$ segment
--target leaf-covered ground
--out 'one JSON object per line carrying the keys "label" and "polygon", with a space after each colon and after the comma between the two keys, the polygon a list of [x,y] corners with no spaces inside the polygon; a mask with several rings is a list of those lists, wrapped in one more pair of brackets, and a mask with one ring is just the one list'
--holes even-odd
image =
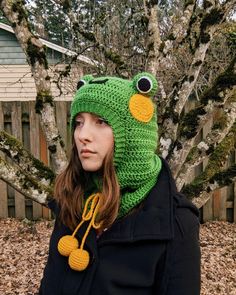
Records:
{"label": "leaf-covered ground", "polygon": [[[15,219],[1,219],[0,225],[0,295],[36,295],[42,275],[43,269],[46,261],[50,234],[53,227],[53,222],[46,221],[42,221],[34,223],[27,221],[19,221]],[[209,222],[201,226],[201,231],[202,269],[202,288],[201,295],[236,295],[236,224],[224,222]]]}

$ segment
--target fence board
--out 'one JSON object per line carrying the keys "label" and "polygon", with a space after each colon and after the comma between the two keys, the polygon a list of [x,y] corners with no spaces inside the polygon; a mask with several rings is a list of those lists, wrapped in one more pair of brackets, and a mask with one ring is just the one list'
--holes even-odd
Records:
{"label": "fence board", "polygon": [[64,101],[59,102],[59,100],[56,105],[56,118],[57,126],[63,141],[65,144],[65,149],[67,150],[68,147],[67,142],[67,103]]}
{"label": "fence board", "polygon": [[[22,119],[21,117],[22,123],[22,142],[24,146],[24,148],[30,151],[30,134],[29,115],[29,103],[27,102],[21,102],[22,112]],[[26,198],[25,201],[25,214],[27,219],[31,220],[33,219],[32,210],[32,200],[28,198]]]}
{"label": "fence board", "polygon": [[[29,113],[30,133],[30,149],[32,154],[38,159],[40,159],[40,150],[39,131],[39,121],[38,114],[35,113],[35,102],[29,102]],[[32,203],[32,207],[33,213],[32,211],[33,219],[36,220],[42,217],[42,206],[36,202],[33,201]]]}
{"label": "fence board", "polygon": [[227,187],[225,187],[223,188],[218,190],[213,193],[213,219],[218,220],[226,220],[227,206]]}
{"label": "fence board", "polygon": [[[213,216],[214,212],[213,208],[214,204],[214,192],[212,195],[212,196],[207,202],[203,208],[203,220],[204,222],[210,220],[212,220],[214,215]],[[213,124],[213,117],[211,117],[207,123],[206,123],[202,129],[202,139],[205,139],[207,135],[211,129],[211,128]],[[205,159],[202,164],[202,169],[204,170],[208,163],[208,159]]]}
{"label": "fence board", "polygon": [[67,103],[67,139],[66,137],[67,145],[67,154],[68,158],[69,158],[71,150],[72,142],[71,136],[70,123],[70,111],[71,103]]}
{"label": "fence board", "polygon": [[[50,164],[49,163],[48,156],[48,152],[46,140],[42,130],[41,126],[39,126],[39,131],[40,149],[40,158],[42,162],[46,165]],[[42,207],[42,217],[48,219],[51,217],[51,214],[48,208],[44,207]]]}
{"label": "fence board", "polygon": [[[233,185],[233,221],[236,222],[236,181]],[[236,149],[234,152],[234,163],[236,163]]]}
{"label": "fence board", "polygon": [[[8,217],[8,208],[7,191],[7,184],[1,180],[0,181],[0,218],[4,218]],[[4,128],[4,117],[2,107],[2,102],[0,102],[0,130],[3,130]],[[4,159],[6,159],[5,158],[4,154],[0,152],[0,157]]]}
{"label": "fence board", "polygon": [[[22,139],[22,128],[21,113],[22,115],[21,108],[21,103],[19,102],[13,102],[12,105],[12,117],[11,115],[12,123],[12,135],[21,141]],[[21,194],[19,192],[15,191],[15,217],[18,218],[24,218],[26,217],[25,206],[25,197]]]}
{"label": "fence board", "polygon": [[236,183],[234,183],[234,198],[233,203],[234,201],[233,210],[233,219],[235,223],[236,221]]}
{"label": "fence board", "polygon": [[[14,199],[15,195],[14,193],[15,191],[11,186],[7,184],[7,188],[8,204],[8,216],[11,217],[15,217],[15,203]],[[11,120],[9,122],[9,115],[11,119],[11,105],[10,107],[9,104],[2,102],[2,106],[4,115],[4,128],[7,133],[11,134],[12,132],[11,124]],[[6,161],[8,161],[10,160],[6,157],[5,156]]]}
{"label": "fence board", "polygon": [[211,197],[203,207],[203,222],[210,221],[208,220],[213,220],[213,198]]}

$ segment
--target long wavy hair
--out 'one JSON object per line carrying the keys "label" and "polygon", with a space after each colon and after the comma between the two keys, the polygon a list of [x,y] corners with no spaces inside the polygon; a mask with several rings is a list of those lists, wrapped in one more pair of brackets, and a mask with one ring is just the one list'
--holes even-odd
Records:
{"label": "long wavy hair", "polygon": [[[54,197],[58,202],[60,209],[59,220],[72,230],[74,230],[81,218],[85,201],[84,196],[87,189],[91,187],[92,179],[92,172],[86,172],[83,168],[79,158],[74,138],[72,138],[72,148],[68,166],[56,179],[54,189]],[[101,184],[101,192],[103,195],[102,204],[99,211],[98,222],[102,221],[102,229],[107,228],[114,222],[118,214],[120,199],[120,189],[113,162],[114,150],[113,148],[105,157],[102,168],[99,172]]]}

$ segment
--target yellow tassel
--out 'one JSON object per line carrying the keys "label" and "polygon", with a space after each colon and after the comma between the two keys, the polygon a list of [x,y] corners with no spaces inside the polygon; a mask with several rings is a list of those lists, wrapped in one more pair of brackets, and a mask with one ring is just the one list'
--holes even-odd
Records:
{"label": "yellow tassel", "polygon": [[59,241],[58,246],[58,250],[61,255],[65,256],[69,256],[73,250],[78,249],[79,245],[78,240],[72,236],[70,235],[65,235],[67,236],[63,236]]}
{"label": "yellow tassel", "polygon": [[86,269],[89,263],[90,257],[89,258],[89,253],[85,250],[81,249],[77,249],[73,251],[72,252],[69,257],[69,266],[74,270],[78,271],[82,271]]}
{"label": "yellow tassel", "polygon": [[[58,246],[58,250],[61,255],[65,256],[69,256],[69,260],[68,262],[70,267],[74,270],[78,271],[82,271],[87,268],[90,259],[88,251],[83,249],[85,242],[91,228],[92,227],[96,229],[101,228],[101,223],[96,224],[95,220],[98,213],[99,208],[102,195],[99,193],[90,196],[86,201],[82,216],[82,220],[76,228],[71,236],[69,235],[62,237],[59,241]],[[83,223],[90,220],[89,224],[83,237],[81,242],[80,249],[79,247],[79,243],[75,236],[77,232]]]}

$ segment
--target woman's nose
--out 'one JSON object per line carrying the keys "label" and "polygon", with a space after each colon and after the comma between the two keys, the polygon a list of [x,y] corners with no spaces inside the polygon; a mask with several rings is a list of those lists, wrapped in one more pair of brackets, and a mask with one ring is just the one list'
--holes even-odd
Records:
{"label": "woman's nose", "polygon": [[79,129],[78,134],[78,139],[83,143],[92,141],[93,136],[92,133],[92,129],[90,125],[91,124],[84,123],[82,127]]}

